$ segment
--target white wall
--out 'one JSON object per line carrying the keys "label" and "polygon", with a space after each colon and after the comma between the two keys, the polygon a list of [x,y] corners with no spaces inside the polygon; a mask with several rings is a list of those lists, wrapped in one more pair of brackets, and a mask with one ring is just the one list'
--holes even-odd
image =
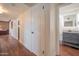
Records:
{"label": "white wall", "polygon": [[26,14],[26,12],[22,13],[19,17],[18,15],[19,27],[19,39],[20,43],[22,43],[23,45],[24,41],[24,25],[26,18],[25,20]]}
{"label": "white wall", "polygon": [[64,24],[63,16],[59,13],[59,32],[60,38],[59,39],[61,44],[62,42],[63,36],[62,38],[63,33],[61,32],[63,32]]}
{"label": "white wall", "polygon": [[77,26],[76,28],[79,32],[79,11],[77,14],[77,22],[76,20]]}

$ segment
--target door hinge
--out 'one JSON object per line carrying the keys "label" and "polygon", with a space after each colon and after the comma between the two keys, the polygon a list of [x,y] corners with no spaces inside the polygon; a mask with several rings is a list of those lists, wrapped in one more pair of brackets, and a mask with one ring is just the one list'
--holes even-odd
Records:
{"label": "door hinge", "polygon": [[44,54],[45,52],[43,49],[42,53]]}
{"label": "door hinge", "polygon": [[44,6],[41,8],[44,9]]}

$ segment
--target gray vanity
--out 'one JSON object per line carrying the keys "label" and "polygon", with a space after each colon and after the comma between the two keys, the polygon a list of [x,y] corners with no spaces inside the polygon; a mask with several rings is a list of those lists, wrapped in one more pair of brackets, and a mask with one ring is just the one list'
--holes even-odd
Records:
{"label": "gray vanity", "polygon": [[63,42],[67,45],[77,48],[79,48],[79,32],[63,32]]}

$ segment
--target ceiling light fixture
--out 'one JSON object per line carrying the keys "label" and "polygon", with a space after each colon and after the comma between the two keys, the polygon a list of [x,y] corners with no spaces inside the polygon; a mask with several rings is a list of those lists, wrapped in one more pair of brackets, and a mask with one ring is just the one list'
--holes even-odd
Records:
{"label": "ceiling light fixture", "polygon": [[5,13],[6,13],[8,12],[1,7],[3,6],[0,6],[0,14]]}

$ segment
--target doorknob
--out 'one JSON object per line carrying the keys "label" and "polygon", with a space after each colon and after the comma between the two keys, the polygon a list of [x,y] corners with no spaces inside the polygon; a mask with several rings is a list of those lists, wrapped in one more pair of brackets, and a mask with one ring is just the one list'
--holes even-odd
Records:
{"label": "doorknob", "polygon": [[33,31],[32,34],[34,33]]}

